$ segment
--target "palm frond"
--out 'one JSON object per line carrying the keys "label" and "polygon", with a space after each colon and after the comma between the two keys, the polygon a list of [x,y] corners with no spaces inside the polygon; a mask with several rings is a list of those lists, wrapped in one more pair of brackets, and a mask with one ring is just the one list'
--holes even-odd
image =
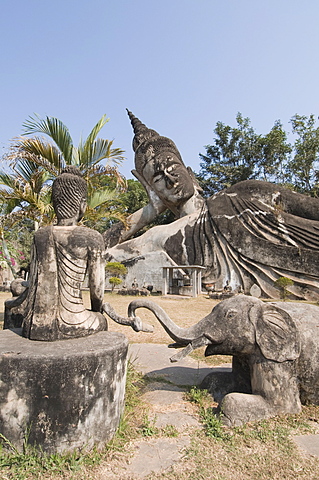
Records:
{"label": "palm frond", "polygon": [[85,149],[79,148],[80,164],[87,168],[96,165],[104,159],[117,165],[122,163],[124,159],[123,155],[124,151],[118,148],[114,149],[111,149],[113,142],[106,139],[99,138],[92,143],[85,146]]}
{"label": "palm frond", "polygon": [[13,166],[14,171],[23,179],[28,182],[29,182],[32,177],[39,171],[39,166],[32,160],[28,158],[26,158],[21,161],[16,162]]}
{"label": "palm frond", "polygon": [[87,145],[88,146],[91,145],[96,139],[97,136],[100,131],[107,122],[109,122],[109,118],[107,118],[105,114],[101,117],[101,118],[96,124],[88,136],[83,146],[84,151],[85,150]]}
{"label": "palm frond", "polygon": [[79,164],[86,165],[91,165],[92,150],[92,146],[95,141],[98,134],[102,128],[109,120],[104,114],[101,118],[93,128],[84,143],[81,138],[77,151],[78,155]]}
{"label": "palm frond", "polygon": [[41,193],[41,197],[43,202],[48,205],[50,204],[53,210],[52,199],[52,189],[50,188],[45,188],[47,189],[43,189]]}
{"label": "palm frond", "polygon": [[14,144],[8,157],[15,162],[18,158],[22,163],[25,159],[33,162],[49,171],[54,176],[58,175],[64,165],[64,159],[59,149],[45,139],[37,137],[23,139],[18,139],[16,143]]}
{"label": "palm frond", "polygon": [[14,169],[15,171],[22,180],[30,184],[33,184],[38,193],[40,191],[43,185],[47,180],[51,178],[51,176],[49,172],[45,170],[34,162],[25,158],[23,161],[18,162]]}
{"label": "palm frond", "polygon": [[29,184],[33,191],[37,194],[41,194],[48,188],[52,189],[46,183],[50,176],[47,172],[39,170],[31,178]]}
{"label": "palm frond", "polygon": [[72,151],[73,143],[68,128],[58,119],[54,117],[50,117],[46,116],[45,119],[41,119],[37,114],[35,117],[31,117],[23,124],[24,130],[24,135],[31,135],[37,133],[42,133],[47,135],[52,138],[62,153],[66,164],[68,165],[71,164],[72,158]]}
{"label": "palm frond", "polygon": [[4,185],[12,189],[14,189],[16,185],[16,180],[13,176],[6,173],[2,171],[0,171],[0,185]]}
{"label": "palm frond", "polygon": [[91,192],[88,199],[88,206],[93,209],[105,203],[115,199],[118,197],[118,192],[115,190],[111,190],[108,188],[101,188],[101,189]]}
{"label": "palm frond", "polygon": [[80,156],[79,148],[77,147],[73,147],[72,152],[72,160],[71,164],[76,166],[79,167],[81,163]]}

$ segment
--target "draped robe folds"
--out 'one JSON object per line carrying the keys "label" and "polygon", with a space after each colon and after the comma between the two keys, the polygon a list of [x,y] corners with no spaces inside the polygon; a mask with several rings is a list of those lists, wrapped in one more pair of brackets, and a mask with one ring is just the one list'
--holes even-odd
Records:
{"label": "draped robe folds", "polygon": [[315,301],[319,300],[319,200],[299,194],[277,185],[259,181],[246,181],[237,184],[207,199],[207,207],[200,213],[194,227],[188,231],[185,229],[184,238],[189,263],[208,267],[203,279],[207,283],[214,283],[217,289],[221,289],[228,280],[233,289],[248,293],[254,283],[259,286],[264,297],[275,298],[279,295],[274,283],[278,278],[284,276],[293,280],[294,285],[289,287],[289,291],[295,298]]}
{"label": "draped robe folds", "polygon": [[96,291],[92,292],[94,297],[96,310],[102,305],[104,289],[104,270],[103,257],[104,247],[102,238],[99,233],[85,227],[49,227],[39,229],[35,234],[32,253],[29,282],[30,285],[26,302],[25,316],[23,324],[23,335],[33,340],[51,340],[84,336],[97,331],[106,329],[106,322],[102,314],[97,311],[87,310],[83,303],[81,290],[87,271]]}
{"label": "draped robe folds", "polygon": [[[222,290],[227,281],[233,290],[249,294],[252,285],[258,285],[264,298],[278,298],[278,290],[273,283],[280,277],[289,277],[295,283],[288,288],[292,298],[313,301],[319,301],[319,199],[309,197],[268,182],[249,180],[237,184],[216,194],[208,199],[201,210],[179,219],[168,225],[154,227],[141,236],[118,245],[108,250],[109,259],[131,263],[138,262],[138,266],[142,268],[142,261],[161,275],[161,266],[172,265],[198,265],[207,268],[203,274],[203,284],[214,284],[216,290]],[[157,251],[158,259],[154,259]]]}

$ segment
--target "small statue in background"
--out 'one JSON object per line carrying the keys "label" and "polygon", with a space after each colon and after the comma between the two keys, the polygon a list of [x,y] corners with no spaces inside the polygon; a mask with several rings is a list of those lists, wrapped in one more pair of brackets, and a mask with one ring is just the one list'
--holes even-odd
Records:
{"label": "small statue in background", "polygon": [[139,288],[138,287],[137,279],[135,277],[132,284],[132,288],[135,289]]}
{"label": "small statue in background", "polygon": [[24,305],[20,303],[19,298],[27,288],[28,284],[24,279],[19,277],[11,282],[10,289],[12,294],[12,298],[5,300],[4,305],[5,305],[4,320],[4,329],[11,328],[20,328],[22,324],[24,316]]}

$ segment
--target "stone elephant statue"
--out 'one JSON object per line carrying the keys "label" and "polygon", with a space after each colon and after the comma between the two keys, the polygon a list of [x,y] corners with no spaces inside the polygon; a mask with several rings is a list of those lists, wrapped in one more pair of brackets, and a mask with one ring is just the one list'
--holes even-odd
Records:
{"label": "stone elephant statue", "polygon": [[251,421],[287,413],[298,413],[301,409],[301,403],[319,404],[319,307],[307,304],[278,302],[266,303],[256,298],[244,295],[239,295],[218,303],[209,314],[192,327],[186,329],[178,327],[159,306],[150,301],[142,299],[131,302],[129,306],[129,317],[135,316],[136,309],[143,307],[152,311],[166,331],[175,342],[174,347],[185,347],[182,351],[172,357],[170,361],[177,361],[197,347],[206,345],[205,356],[224,354],[233,356],[233,367],[231,373],[211,373],[204,379],[202,387],[207,388],[219,403],[223,421],[226,425],[235,426]]}

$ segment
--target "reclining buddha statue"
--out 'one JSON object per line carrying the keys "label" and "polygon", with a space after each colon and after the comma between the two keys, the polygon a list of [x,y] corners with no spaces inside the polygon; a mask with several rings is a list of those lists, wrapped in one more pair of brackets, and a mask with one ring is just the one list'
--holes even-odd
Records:
{"label": "reclining buddha statue", "polygon": [[[128,226],[118,225],[117,232],[106,231],[104,236],[108,250],[108,258],[129,263],[137,263],[141,272],[160,272],[162,266],[195,265],[204,266],[203,284],[213,284],[216,290],[221,290],[226,283],[234,290],[249,294],[251,286],[258,285],[264,298],[278,298],[278,290],[273,283],[281,276],[290,278],[294,284],[288,288],[292,298],[319,301],[319,199],[309,197],[272,183],[254,180],[240,182],[206,199],[202,197],[201,190],[191,169],[185,167],[178,149],[171,140],[148,128],[130,112],[128,112],[134,130],[133,149],[135,153],[135,168],[132,172],[143,185],[148,194],[150,204],[128,217]],[[140,236],[132,239],[135,233],[166,209],[170,209],[177,219],[168,225],[153,227]]]}

